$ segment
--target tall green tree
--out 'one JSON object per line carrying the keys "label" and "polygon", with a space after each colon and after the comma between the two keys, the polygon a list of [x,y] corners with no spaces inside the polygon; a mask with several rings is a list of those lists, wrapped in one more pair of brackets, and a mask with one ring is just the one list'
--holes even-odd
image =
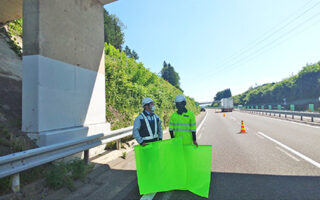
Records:
{"label": "tall green tree", "polygon": [[127,57],[132,58],[135,60],[138,60],[139,58],[138,54],[133,50],[131,52],[131,50],[127,45],[124,50],[124,51],[127,56]]}
{"label": "tall green tree", "polygon": [[180,78],[179,74],[175,71],[173,66],[169,63],[168,62],[168,65],[166,61],[163,62],[163,67],[160,73],[161,73],[161,77],[165,80],[169,82],[169,83],[182,91],[183,91],[180,87]]}
{"label": "tall green tree", "polygon": [[217,92],[215,98],[214,96],[214,101],[218,101],[222,99],[223,98],[228,98],[232,96],[230,88]]}
{"label": "tall green tree", "polygon": [[107,43],[112,45],[116,48],[120,50],[122,50],[122,46],[124,42],[124,35],[123,30],[125,27],[125,26],[116,15],[110,14],[105,10],[104,15],[104,41]]}
{"label": "tall green tree", "polygon": [[132,51],[131,55],[133,59],[134,58],[136,60],[140,59],[139,58],[138,54],[133,50]]}

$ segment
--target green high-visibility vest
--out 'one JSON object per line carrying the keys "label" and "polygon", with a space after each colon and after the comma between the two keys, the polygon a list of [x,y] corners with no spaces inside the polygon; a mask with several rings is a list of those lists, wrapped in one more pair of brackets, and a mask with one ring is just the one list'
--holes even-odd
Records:
{"label": "green high-visibility vest", "polygon": [[175,137],[182,137],[183,141],[183,144],[192,144],[193,142],[192,136],[192,132],[196,132],[196,122],[194,113],[190,111],[185,112],[187,113],[182,113],[181,115],[176,112],[172,114],[171,118],[170,116],[169,127],[169,131],[173,131]]}

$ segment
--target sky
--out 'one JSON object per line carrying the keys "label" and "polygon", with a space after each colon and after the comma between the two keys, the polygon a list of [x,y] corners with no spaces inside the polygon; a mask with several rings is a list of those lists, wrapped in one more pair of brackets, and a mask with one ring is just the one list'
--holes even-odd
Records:
{"label": "sky", "polygon": [[139,61],[143,63],[145,67],[158,74],[162,68],[163,61],[169,62],[180,75],[180,83],[185,95],[192,97],[198,102],[211,101],[217,92],[229,88],[234,96],[246,91],[249,87],[270,82],[277,82],[296,74],[307,64],[314,63],[320,61],[320,0],[119,0],[110,4],[105,5],[105,9],[110,13],[118,16],[125,26],[125,44],[138,53]]}

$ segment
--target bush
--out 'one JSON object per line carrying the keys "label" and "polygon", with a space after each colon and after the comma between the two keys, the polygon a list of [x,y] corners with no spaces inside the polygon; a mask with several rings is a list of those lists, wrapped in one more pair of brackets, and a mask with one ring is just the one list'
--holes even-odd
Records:
{"label": "bush", "polygon": [[[106,115],[107,121],[111,123],[112,129],[117,129],[129,126],[131,126],[135,117],[143,110],[141,103],[142,99],[146,97],[150,97],[155,101],[156,107],[155,113],[160,117],[163,122],[163,127],[167,127],[171,115],[175,110],[174,98],[179,94],[182,94],[182,91],[178,89],[160,77],[146,69],[141,62],[137,63],[133,58],[128,58],[125,53],[118,50],[111,45],[105,43],[105,62],[106,92]],[[198,114],[200,109],[199,107],[192,98],[187,97],[187,108],[196,114]]]}
{"label": "bush", "polygon": [[46,174],[46,182],[48,186],[54,189],[58,189],[63,187],[67,187],[71,190],[74,190],[74,186],[73,181],[79,179],[83,181],[88,173],[93,169],[93,165],[86,165],[83,160],[75,160],[68,163],[63,162],[59,162],[50,168],[48,170]]}

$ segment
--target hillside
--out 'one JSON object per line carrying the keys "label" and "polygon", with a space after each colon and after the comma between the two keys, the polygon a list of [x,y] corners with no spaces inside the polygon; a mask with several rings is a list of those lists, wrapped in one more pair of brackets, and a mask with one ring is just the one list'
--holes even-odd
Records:
{"label": "hillside", "polygon": [[[106,55],[105,59],[106,71],[106,112],[107,121],[111,123],[112,129],[115,129],[132,125],[134,119],[142,110],[141,102],[144,97],[151,97],[156,103],[156,112],[163,121],[163,126],[168,126],[169,117],[175,110],[174,100],[175,96],[182,93],[181,91],[160,77],[146,69],[141,62],[139,63],[132,58],[128,58],[125,53],[120,51],[112,46],[105,43],[105,49]],[[187,108],[196,113],[195,114],[199,113],[199,108],[193,99],[187,97]]]}
{"label": "hillside", "polygon": [[284,104],[284,99],[285,97],[287,106],[290,104],[295,104],[298,110],[303,110],[307,109],[307,105],[311,103],[315,104],[315,107],[319,107],[320,85],[320,62],[312,64],[306,66],[297,74],[291,77],[275,83],[269,83],[250,89],[242,94],[234,96],[234,101],[235,105],[253,105],[251,106],[260,105],[273,105]]}

